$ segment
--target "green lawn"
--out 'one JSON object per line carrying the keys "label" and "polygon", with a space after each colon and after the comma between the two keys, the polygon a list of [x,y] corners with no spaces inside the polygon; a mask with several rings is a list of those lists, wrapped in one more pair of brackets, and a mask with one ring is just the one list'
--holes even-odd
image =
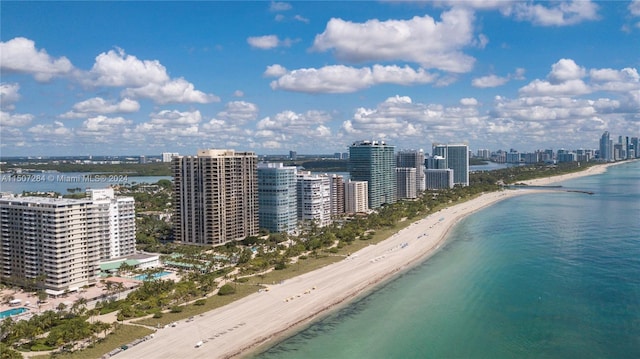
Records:
{"label": "green lawn", "polygon": [[[87,348],[83,350],[72,353],[57,354],[53,357],[57,358],[72,359],[92,359],[99,358],[103,355],[113,350],[131,342],[136,339],[141,338],[153,333],[153,330],[139,326],[122,324],[116,330],[108,335],[103,341],[97,343],[92,347]],[[35,359],[44,359],[51,358],[49,354],[31,357]]]}
{"label": "green lawn", "polygon": [[183,306],[183,311],[176,313],[163,313],[161,318],[147,318],[134,321],[134,323],[154,327],[166,325],[175,321],[181,320],[204,313],[223,306],[258,291],[261,288],[257,286],[242,285],[238,284],[236,289],[236,293],[234,294],[223,296],[215,295],[205,298],[205,305],[197,305],[191,304]]}

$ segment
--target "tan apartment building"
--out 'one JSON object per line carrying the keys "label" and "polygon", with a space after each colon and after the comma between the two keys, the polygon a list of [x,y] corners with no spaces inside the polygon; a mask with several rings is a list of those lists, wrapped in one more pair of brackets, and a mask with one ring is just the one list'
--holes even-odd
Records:
{"label": "tan apartment building", "polygon": [[353,214],[354,213],[364,213],[368,212],[369,208],[368,203],[369,203],[368,194],[368,181],[352,181],[350,180],[344,184],[345,202],[345,212]]}
{"label": "tan apartment building", "polygon": [[175,240],[186,244],[205,245],[221,245],[234,240],[241,240],[249,236],[257,236],[259,228],[258,205],[257,156],[254,152],[238,152],[228,149],[206,149],[197,151],[197,156],[178,156],[173,158],[174,195],[175,211],[173,218]]}

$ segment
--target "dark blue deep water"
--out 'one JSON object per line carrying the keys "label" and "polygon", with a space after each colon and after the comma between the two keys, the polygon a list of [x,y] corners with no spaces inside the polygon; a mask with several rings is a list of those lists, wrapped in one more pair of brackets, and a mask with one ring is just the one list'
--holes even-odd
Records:
{"label": "dark blue deep water", "polygon": [[468,217],[455,227],[446,246],[429,260],[257,356],[261,359],[286,358],[640,358],[640,161],[611,166],[606,173],[564,182],[563,186],[576,190],[594,191],[593,195],[562,192],[525,195],[503,201]]}

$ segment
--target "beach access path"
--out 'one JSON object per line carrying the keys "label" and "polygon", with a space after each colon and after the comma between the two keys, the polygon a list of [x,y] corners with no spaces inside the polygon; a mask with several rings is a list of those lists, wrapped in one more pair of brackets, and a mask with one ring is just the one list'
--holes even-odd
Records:
{"label": "beach access path", "polygon": [[[285,281],[279,284],[269,286],[269,290],[253,294],[225,306],[203,314],[190,321],[181,321],[175,325],[158,330],[153,339],[143,342],[116,355],[117,359],[160,358],[231,358],[246,354],[260,346],[272,343],[301,325],[371,289],[377,284],[422,261],[434,253],[444,244],[449,230],[462,218],[474,212],[504,199],[524,194],[541,192],[533,189],[520,189],[487,193],[466,202],[451,206],[414,223],[394,234],[388,239],[360,250],[341,261]],[[555,177],[528,181],[524,183],[538,186],[603,172],[608,165],[604,164],[576,173]]]}

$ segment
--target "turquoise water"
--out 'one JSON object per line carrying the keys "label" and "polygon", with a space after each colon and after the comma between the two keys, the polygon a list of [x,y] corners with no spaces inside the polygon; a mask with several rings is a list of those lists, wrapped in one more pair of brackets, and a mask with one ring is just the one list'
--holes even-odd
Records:
{"label": "turquoise water", "polygon": [[14,308],[2,311],[0,311],[0,319],[4,319],[9,317],[12,316],[21,314],[29,310],[30,309],[23,307],[19,307],[21,308]]}
{"label": "turquoise water", "polygon": [[161,272],[150,274],[143,274],[137,275],[133,277],[134,279],[142,281],[156,279],[166,276],[171,274],[173,272],[163,271]]}
{"label": "turquoise water", "polygon": [[261,359],[284,358],[640,358],[640,161],[611,167],[607,173],[564,182],[565,187],[596,192],[593,196],[576,193],[540,193],[508,199],[466,218],[452,230],[449,243],[429,260],[349,305],[257,356]]}

